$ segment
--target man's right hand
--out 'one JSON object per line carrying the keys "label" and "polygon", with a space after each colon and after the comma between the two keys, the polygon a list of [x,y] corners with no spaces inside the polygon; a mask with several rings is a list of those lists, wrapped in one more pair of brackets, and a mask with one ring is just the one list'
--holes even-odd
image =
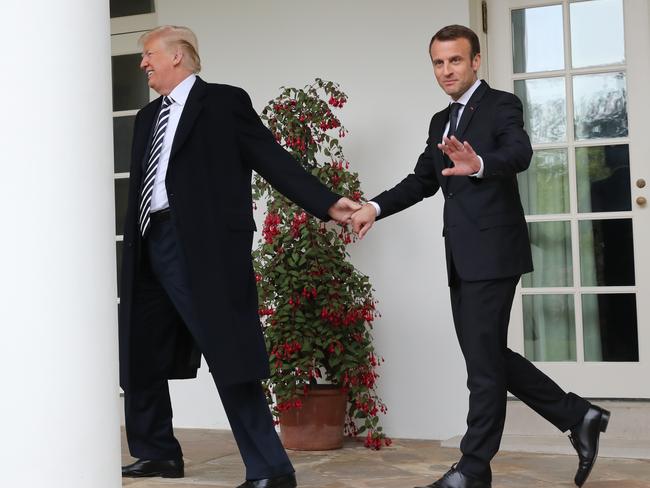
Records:
{"label": "man's right hand", "polygon": [[357,234],[361,240],[374,224],[377,214],[375,207],[371,203],[366,203],[362,208],[354,213],[351,218],[353,229],[356,234]]}

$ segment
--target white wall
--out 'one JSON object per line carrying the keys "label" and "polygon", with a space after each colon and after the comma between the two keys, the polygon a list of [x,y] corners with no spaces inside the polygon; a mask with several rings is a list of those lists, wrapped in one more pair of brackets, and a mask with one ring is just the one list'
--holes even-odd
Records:
{"label": "white wall", "polygon": [[[428,42],[435,31],[449,23],[469,23],[469,9],[467,1],[445,0],[410,0],[406,3],[389,0],[331,0],[323,3],[310,0],[183,0],[157,0],[159,24],[189,25],[198,35],[204,69],[201,75],[207,81],[239,85],[249,92],[258,111],[278,93],[279,86],[303,86],[318,76],[338,82],[350,97],[341,118],[351,133],[345,141],[345,152],[361,179],[368,198],[398,182],[411,170],[425,143],[430,116],[448,103],[435,81],[427,52]],[[376,348],[387,360],[381,369],[380,392],[390,411],[383,421],[387,433],[393,437],[442,439],[463,433],[466,408],[465,369],[453,330],[446,280],[441,214],[442,197],[438,195],[402,213],[379,223],[364,241],[350,247],[354,264],[371,277],[382,316],[376,323]],[[176,426],[223,427],[228,426],[207,369],[203,368],[198,382],[177,382],[172,386]]]}

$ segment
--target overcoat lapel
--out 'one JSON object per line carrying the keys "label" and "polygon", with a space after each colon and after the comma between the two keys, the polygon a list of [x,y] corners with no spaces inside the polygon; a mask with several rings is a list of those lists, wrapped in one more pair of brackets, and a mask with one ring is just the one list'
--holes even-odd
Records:
{"label": "overcoat lapel", "polygon": [[161,108],[162,101],[162,97],[156,100],[156,103],[144,109],[142,113],[142,123],[144,127],[148,127],[149,129],[147,133],[147,140],[145,141],[143,154],[141,156],[141,168],[146,171],[146,166],[151,146],[157,118]]}
{"label": "overcoat lapel", "polygon": [[202,100],[206,93],[207,89],[207,84],[201,78],[197,77],[193,87],[190,91],[177,128],[172,145],[169,163],[171,165],[175,155],[182,146],[189,135],[196,120],[203,107]]}

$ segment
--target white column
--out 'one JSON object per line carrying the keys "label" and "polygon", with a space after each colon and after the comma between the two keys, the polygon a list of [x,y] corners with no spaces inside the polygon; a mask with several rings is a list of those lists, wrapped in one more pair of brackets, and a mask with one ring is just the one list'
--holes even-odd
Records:
{"label": "white column", "polygon": [[110,43],[108,1],[68,0],[2,0],[0,99],[0,384],[0,487],[111,488],[121,486],[120,467],[118,374],[111,124]]}

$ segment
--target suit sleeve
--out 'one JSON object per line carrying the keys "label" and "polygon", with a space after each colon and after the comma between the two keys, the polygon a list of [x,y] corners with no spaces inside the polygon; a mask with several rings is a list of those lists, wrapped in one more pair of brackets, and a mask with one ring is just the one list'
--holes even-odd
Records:
{"label": "suit sleeve", "polygon": [[524,129],[522,104],[516,96],[509,93],[504,92],[496,107],[494,124],[496,141],[496,149],[482,154],[484,166],[483,178],[508,178],[513,176],[529,167],[533,151],[527,134]]}
{"label": "suit sleeve", "polygon": [[330,190],[315,177],[307,172],[293,157],[278,144],[270,131],[266,128],[253,108],[250,98],[243,89],[235,89],[234,115],[239,146],[245,163],[271,184],[278,191],[314,216],[322,220],[329,220],[328,209],[341,197]]}
{"label": "suit sleeve", "polygon": [[421,201],[425,198],[433,195],[439,190],[439,184],[433,159],[433,151],[438,149],[434,143],[432,143],[432,136],[430,135],[425,149],[419,157],[412,173],[408,175],[400,182],[391,189],[383,192],[373,199],[381,208],[381,212],[377,219],[384,218],[407,208]]}

